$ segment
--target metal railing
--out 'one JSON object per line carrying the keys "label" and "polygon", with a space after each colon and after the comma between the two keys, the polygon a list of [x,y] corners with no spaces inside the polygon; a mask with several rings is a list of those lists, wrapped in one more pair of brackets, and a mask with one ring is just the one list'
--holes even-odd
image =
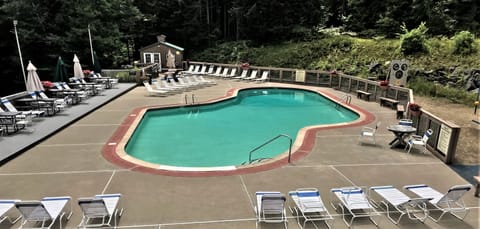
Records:
{"label": "metal railing", "polygon": [[280,134],[275,137],[269,140],[257,147],[251,151],[249,153],[249,163],[250,165],[253,161],[252,160],[252,153],[262,148],[268,144],[269,144],[274,141],[280,138],[280,137],[284,137],[289,139],[289,146],[288,163],[292,162],[291,161],[291,151],[293,139],[289,136],[285,134]]}

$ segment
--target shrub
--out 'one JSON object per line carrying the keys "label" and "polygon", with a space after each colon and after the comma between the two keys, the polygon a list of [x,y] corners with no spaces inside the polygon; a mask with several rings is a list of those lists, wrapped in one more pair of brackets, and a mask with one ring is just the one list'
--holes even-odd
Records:
{"label": "shrub", "polygon": [[412,111],[420,111],[421,107],[419,104],[413,103],[409,103],[408,109]]}
{"label": "shrub", "polygon": [[400,37],[401,44],[400,45],[400,50],[403,54],[407,55],[419,53],[423,53],[427,52],[427,48],[426,43],[427,40],[426,33],[428,29],[423,21],[418,27],[409,31],[406,27],[404,23],[401,27],[401,28],[404,33]]}
{"label": "shrub", "polygon": [[473,34],[468,31],[462,31],[458,33],[453,37],[454,44],[453,51],[454,54],[467,55],[471,54],[476,52],[475,42],[475,38],[474,34]]}

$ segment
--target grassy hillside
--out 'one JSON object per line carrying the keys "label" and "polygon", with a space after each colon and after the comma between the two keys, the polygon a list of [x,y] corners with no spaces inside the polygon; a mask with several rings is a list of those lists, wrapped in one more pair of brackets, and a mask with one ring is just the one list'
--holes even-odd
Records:
{"label": "grassy hillside", "polygon": [[[348,74],[364,77],[368,76],[368,65],[374,62],[378,62],[388,69],[388,61],[395,59],[405,59],[409,61],[411,70],[422,70],[427,71],[431,70],[448,69],[452,67],[459,69],[465,69],[480,68],[480,56],[478,51],[472,55],[464,56],[452,54],[453,46],[453,41],[445,38],[432,38],[428,40],[429,53],[410,56],[404,56],[399,51],[400,41],[396,39],[368,39],[354,38],[347,36],[330,36],[325,38],[306,42],[291,42],[268,46],[256,47],[250,45],[248,41],[223,43],[214,48],[208,49],[193,56],[192,60],[228,63],[248,62],[252,65],[325,70],[331,70],[336,69]],[[480,48],[480,39],[476,39],[476,46]]]}
{"label": "grassy hillside", "polygon": [[[252,45],[247,41],[223,43],[214,48],[208,49],[194,55],[191,60],[222,63],[236,63],[249,62],[251,65],[306,69],[313,69],[329,71],[336,70],[347,74],[365,78],[369,76],[384,78],[388,72],[390,61],[396,59],[404,59],[409,61],[409,79],[408,86],[414,90],[415,94],[432,97],[444,97],[454,102],[470,105],[478,99],[476,94],[465,91],[463,87],[467,76],[471,75],[472,69],[480,69],[480,39],[475,40],[476,53],[468,55],[453,55],[454,40],[445,38],[431,38],[427,40],[427,53],[405,56],[400,51],[400,39],[366,39],[337,35],[332,35],[324,38],[305,42],[288,42],[274,45],[257,47]],[[442,70],[451,82],[444,86],[425,80],[422,76],[424,72]],[[381,73],[376,75],[369,74],[369,67],[373,62],[381,65]]]}

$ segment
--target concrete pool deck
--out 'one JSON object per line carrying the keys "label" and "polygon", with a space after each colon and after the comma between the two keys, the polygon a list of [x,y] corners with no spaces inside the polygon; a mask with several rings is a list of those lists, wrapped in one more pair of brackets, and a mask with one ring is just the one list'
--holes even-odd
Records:
{"label": "concrete pool deck", "polygon": [[[376,145],[359,143],[358,134],[362,126],[328,129],[317,132],[312,152],[289,165],[266,171],[241,175],[202,177],[179,177],[148,174],[117,166],[103,158],[102,149],[134,108],[140,107],[173,104],[184,104],[185,95],[190,96],[193,92],[197,101],[206,101],[224,96],[230,88],[241,88],[256,84],[247,82],[216,79],[217,85],[166,97],[149,97],[144,87],[138,87],[97,109],[4,164],[0,168],[0,199],[38,200],[46,196],[71,196],[73,201],[73,215],[63,228],[76,228],[82,216],[75,199],[103,193],[123,193],[122,202],[125,211],[119,222],[119,226],[125,228],[155,228],[170,229],[193,228],[255,228],[255,217],[253,209],[256,191],[279,191],[285,194],[298,188],[312,187],[318,188],[326,205],[331,200],[330,189],[354,185],[365,186],[393,185],[398,188],[408,185],[425,183],[442,192],[454,185],[468,183],[432,154],[408,153],[400,149],[390,149],[388,143],[395,137],[385,127],[396,122],[394,111],[372,102],[368,102],[352,97],[352,104],[370,111],[376,119],[367,125],[373,127],[378,120],[383,123],[378,132]],[[474,197],[472,190],[463,197],[467,206],[472,209],[463,222],[447,214],[439,224],[428,219],[424,224],[405,219],[397,226],[391,223],[383,213],[380,219],[379,228],[479,228],[479,199]],[[338,212],[328,205],[328,209],[334,216],[334,228],[347,228]],[[354,223],[355,228],[375,228],[368,219],[357,219]],[[318,90],[326,91],[339,97],[344,93],[332,89],[313,87]],[[288,211],[290,229],[298,227],[296,220]],[[6,222],[2,222],[0,228],[17,228],[21,223],[11,226]],[[262,228],[279,228],[280,224],[262,224]],[[291,206],[294,202],[287,198],[287,204]],[[289,85],[283,84],[265,83],[265,85]],[[316,224],[320,228],[326,228],[324,224]],[[309,224],[306,228],[315,228]],[[408,191],[404,192],[413,197]]]}

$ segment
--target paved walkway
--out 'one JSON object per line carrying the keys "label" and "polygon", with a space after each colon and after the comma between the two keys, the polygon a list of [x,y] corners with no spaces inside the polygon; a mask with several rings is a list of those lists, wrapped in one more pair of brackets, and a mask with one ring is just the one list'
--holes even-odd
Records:
{"label": "paved walkway", "polygon": [[[407,154],[402,150],[390,149],[388,143],[394,137],[385,127],[396,122],[394,111],[374,103],[353,99],[352,104],[372,112],[376,120],[368,125],[373,126],[377,120],[383,123],[379,131],[376,145],[359,143],[358,136],[361,126],[338,129],[329,129],[318,132],[312,152],[289,165],[267,171],[242,175],[207,177],[177,177],[147,174],[119,167],[110,163],[101,156],[102,149],[135,107],[171,104],[183,104],[185,96],[194,93],[197,101],[205,101],[224,96],[229,89],[247,86],[253,84],[219,79],[217,85],[167,97],[149,97],[143,87],[138,87],[76,120],[67,127],[50,136],[6,163],[0,167],[1,199],[37,200],[47,196],[72,196],[73,200],[102,193],[121,193],[125,212],[119,222],[120,228],[152,228],[171,229],[194,228],[255,228],[254,208],[256,191],[279,191],[285,193],[303,187],[314,187],[319,189],[325,204],[335,199],[330,196],[329,189],[354,185],[365,186],[392,185],[399,188],[405,185],[425,183],[443,192],[453,185],[468,183],[433,155],[415,153]],[[473,209],[463,222],[447,214],[439,224],[428,219],[424,224],[404,219],[398,227],[388,221],[384,214],[380,217],[380,228],[479,228],[479,199],[470,191],[465,197],[466,204]],[[63,227],[75,228],[81,220],[81,211],[74,200],[72,218]],[[328,210],[335,216],[334,228],[346,228],[341,218],[341,214],[328,205]],[[357,219],[354,224],[356,228],[375,228],[371,222],[365,219]],[[340,97],[341,92],[326,88],[314,88],[321,91],[326,91]],[[289,212],[289,228],[297,228],[296,221]],[[19,134],[0,139],[0,147],[4,146],[5,139],[23,136]],[[280,228],[277,224],[265,224],[261,228]],[[7,222],[2,222],[0,228],[10,228]],[[266,87],[280,84],[265,83]],[[318,228],[327,228],[319,223]],[[306,228],[315,228],[311,224]]]}
{"label": "paved walkway", "polygon": [[135,87],[135,84],[120,84],[114,88],[103,91],[100,95],[93,96],[76,105],[73,105],[58,113],[54,116],[47,116],[34,119],[33,125],[16,133],[1,137],[0,138],[0,163],[4,162],[9,158],[28,149],[31,145],[39,142],[86,115],[87,114],[102,106],[112,100]]}

